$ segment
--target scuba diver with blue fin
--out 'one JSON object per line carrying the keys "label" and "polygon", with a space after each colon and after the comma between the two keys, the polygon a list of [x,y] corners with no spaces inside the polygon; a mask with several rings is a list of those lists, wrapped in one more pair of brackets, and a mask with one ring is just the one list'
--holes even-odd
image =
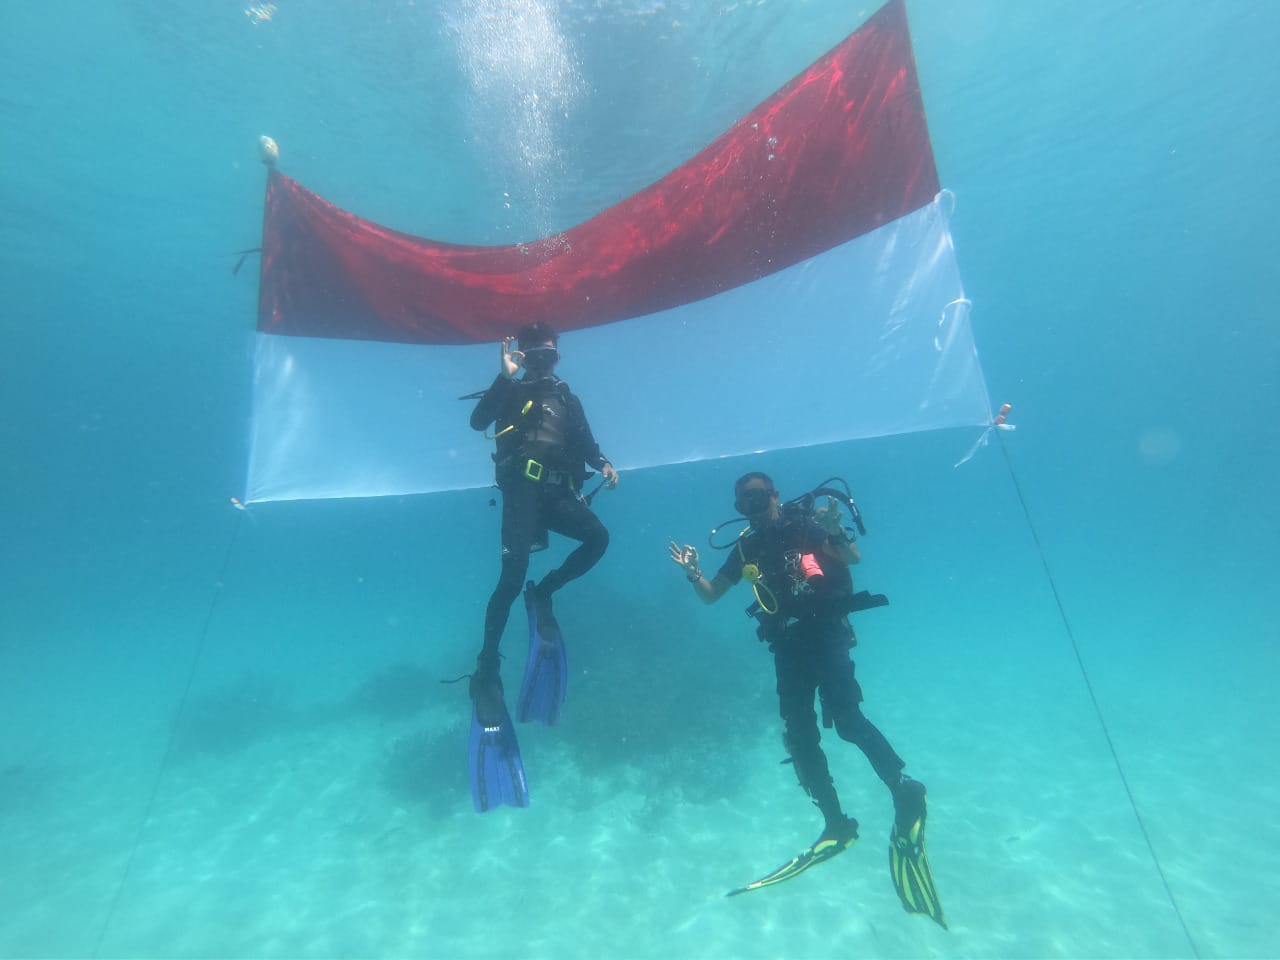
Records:
{"label": "scuba diver with blue fin", "polygon": [[[565,698],[568,673],[563,641],[552,607],[552,595],[567,583],[583,575],[599,561],[608,546],[608,532],[589,507],[590,497],[582,494],[588,466],[600,473],[603,487],[613,489],[619,474],[602,454],[588,424],[580,401],[553,372],[559,359],[558,336],[549,324],[538,322],[520,328],[517,350],[511,350],[515,337],[502,341],[500,372],[489,389],[462,399],[479,399],[470,419],[471,426],[496,441],[495,480],[502,494],[501,575],[486,608],[483,643],[470,684],[473,712],[470,740],[470,772],[474,806],[480,813],[500,804],[528,806],[528,789],[512,721],[504,702],[498,649],[513,603],[523,588],[529,623],[529,651],[515,716],[522,722],[556,723]],[[580,541],[564,562],[536,584],[525,580],[531,552],[547,547],[548,530]]]}
{"label": "scuba diver with blue fin", "polygon": [[[849,567],[862,559],[852,531],[842,526],[841,505],[848,511],[859,533],[866,533],[845,481],[834,478],[796,499],[782,503],[769,475],[752,471],[735,483],[735,508],[743,515],[712,530],[710,546],[731,551],[719,570],[709,581],[702,572],[696,547],[670,542],[669,553],[705,604],[715,603],[742,579],[750,583],[755,599],[746,612],[757,621],[757,634],[773,652],[785,743],[800,784],[824,816],[825,827],[815,842],[778,869],[729,893],[730,897],[783,882],[847,850],[858,839],[858,822],[843,812],[822,748],[814,695],[820,701],[823,725],[860,748],[891,793],[895,819],[890,834],[890,872],[906,912],[924,914],[946,927],[925,851],[926,790],[922,783],[903,774],[904,762],[859,707],[863,698],[849,651],[857,644],[848,614],[889,603],[885,596],[854,591]],[[720,527],[738,521],[747,522],[734,541],[717,543]],[[826,496],[825,506],[814,507],[818,498]],[[844,489],[827,486],[837,481]]]}

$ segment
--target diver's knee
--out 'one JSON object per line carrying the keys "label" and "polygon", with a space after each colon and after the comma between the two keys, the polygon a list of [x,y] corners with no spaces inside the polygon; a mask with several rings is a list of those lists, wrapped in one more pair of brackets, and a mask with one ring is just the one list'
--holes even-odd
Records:
{"label": "diver's knee", "polygon": [[597,524],[588,541],[587,545],[593,557],[597,560],[605,554],[610,542],[610,536],[608,530],[601,524]]}
{"label": "diver's knee", "polygon": [[867,719],[856,705],[852,705],[844,709],[834,712],[832,719],[834,727],[839,737],[845,741],[857,744],[863,740],[868,723]]}
{"label": "diver's knee", "polygon": [[529,565],[529,559],[527,555],[521,557],[510,556],[504,557],[496,592],[505,595],[509,594],[512,599],[522,591]]}
{"label": "diver's knee", "polygon": [[789,728],[783,733],[783,744],[789,755],[794,759],[808,756],[819,750],[820,736],[816,728]]}

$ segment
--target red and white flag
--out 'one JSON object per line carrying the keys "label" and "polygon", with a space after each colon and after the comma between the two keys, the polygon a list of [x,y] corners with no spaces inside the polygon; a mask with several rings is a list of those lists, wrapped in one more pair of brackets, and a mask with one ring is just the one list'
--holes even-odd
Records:
{"label": "red and white flag", "polygon": [[456,398],[487,386],[497,371],[497,343],[528,321],[548,321],[562,334],[563,376],[583,401],[596,436],[620,470],[943,427],[987,426],[992,418],[948,226],[949,195],[940,191],[902,1],[891,0],[857,31],[737,122],[730,130],[664,178],[566,232],[528,243],[496,247],[456,245],[404,235],[342,211],[276,170],[270,173],[266,199],[247,501],[407,494],[488,485],[492,481],[491,445],[468,427],[469,408]]}

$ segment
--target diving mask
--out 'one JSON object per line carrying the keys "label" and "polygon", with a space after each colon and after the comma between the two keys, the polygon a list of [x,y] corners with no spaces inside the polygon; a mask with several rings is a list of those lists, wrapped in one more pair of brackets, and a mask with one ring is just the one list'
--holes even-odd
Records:
{"label": "diving mask", "polygon": [[535,346],[523,350],[524,364],[527,368],[549,369],[559,361],[560,357],[557,347],[552,346]]}
{"label": "diving mask", "polygon": [[757,487],[749,487],[740,492],[735,502],[735,508],[748,518],[759,517],[769,513],[773,498],[776,494],[774,490]]}

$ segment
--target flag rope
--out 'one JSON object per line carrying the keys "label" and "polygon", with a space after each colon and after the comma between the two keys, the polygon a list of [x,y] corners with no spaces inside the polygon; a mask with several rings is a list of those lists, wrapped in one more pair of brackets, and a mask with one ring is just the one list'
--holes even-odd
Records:
{"label": "flag rope", "polygon": [[1059,614],[1116,770],[1169,902],[1176,916],[1193,955],[1198,960],[1202,956],[1174,894],[1128,779],[1069,619],[1030,510],[1001,432],[996,431],[1007,468],[1042,565]]}
{"label": "flag rope", "polygon": [[192,687],[205,651],[213,617],[222,596],[225,578],[246,512],[239,508],[214,586],[202,627],[194,650],[174,722],[172,726],[145,805],[135,833],[123,871],[96,939],[92,956],[103,957],[102,948],[108,931],[114,919],[133,868],[145,829],[150,820],[161,784],[170,765]]}

